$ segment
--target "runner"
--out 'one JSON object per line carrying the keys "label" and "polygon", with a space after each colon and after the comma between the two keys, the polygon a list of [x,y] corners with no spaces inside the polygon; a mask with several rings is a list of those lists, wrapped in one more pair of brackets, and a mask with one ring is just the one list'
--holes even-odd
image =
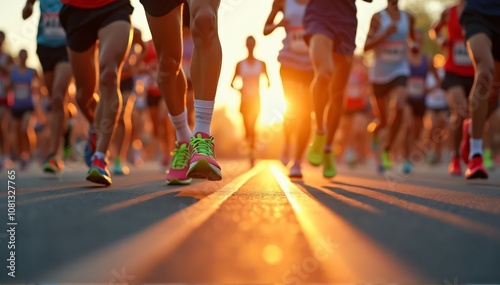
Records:
{"label": "runner", "polygon": [[250,162],[253,167],[255,158],[256,122],[260,112],[261,107],[260,100],[260,79],[261,75],[266,75],[269,88],[270,82],[265,63],[255,58],[254,53],[256,42],[254,37],[251,36],[246,39],[246,45],[248,52],[247,58],[237,64],[233,78],[231,83],[231,87],[236,89],[234,82],[237,77],[241,78],[243,83],[241,89],[239,89],[241,96],[241,100],[240,111],[242,115],[245,131],[247,144],[250,148],[249,155]]}
{"label": "runner", "polygon": [[[371,69],[370,76],[373,86],[373,92],[372,103],[377,120],[377,122],[369,125],[369,130],[373,135],[373,148],[378,150],[379,140],[379,132],[387,126],[389,127],[388,137],[382,145],[381,158],[382,165],[379,167],[379,171],[388,170],[392,168],[392,164],[390,156],[390,151],[401,127],[404,116],[404,111],[407,100],[407,82],[410,75],[410,68],[408,58],[408,46],[407,42],[409,38],[413,41],[413,49],[418,48],[415,43],[414,26],[414,17],[410,14],[398,8],[398,0],[389,0],[387,8],[375,14],[372,18],[368,35],[365,46],[365,51],[375,49],[375,62]],[[389,106],[390,110],[387,110],[387,100],[389,99]],[[388,113],[391,115],[388,120]]]}
{"label": "runner", "polygon": [[[313,165],[323,165],[323,176],[329,178],[336,176],[336,171],[332,149],[333,140],[342,115],[344,90],[349,76],[352,58],[355,47],[355,40],[357,24],[355,0],[310,0],[304,17],[305,39],[309,46],[309,50],[314,69],[314,79],[311,85],[317,128],[314,140],[307,153],[308,161]],[[326,111],[327,117],[323,118]],[[326,129],[324,124],[326,119]]]}
{"label": "runner", "polygon": [[[66,47],[66,38],[64,30],[61,26],[59,20],[59,14],[62,4],[59,0],[40,0],[39,4],[40,8],[40,17],[38,26],[37,45],[37,53],[42,66],[44,82],[49,92],[50,100],[50,134],[48,155],[45,160],[42,166],[44,172],[57,173],[64,169],[64,164],[57,154],[60,146],[60,141],[66,127],[68,116],[68,111],[65,107],[67,90],[72,76],[71,67],[69,63]],[[33,10],[33,6],[36,0],[27,0],[22,13],[23,20],[29,18],[32,14]]]}
{"label": "runner", "polygon": [[[129,167],[125,165],[128,149],[131,143],[132,125],[132,113],[134,106],[136,97],[135,94],[135,76],[138,70],[139,63],[142,62],[147,51],[146,46],[143,41],[141,31],[136,28],[134,28],[131,48],[125,61],[122,69],[120,87],[123,105],[120,113],[119,114],[118,122],[113,137],[113,143],[116,148],[115,151],[116,152],[114,161],[113,174],[118,175],[128,175],[130,171]],[[140,53],[136,53],[136,46],[140,47],[141,51]]]}
{"label": "runner", "polygon": [[[110,185],[112,181],[107,166],[107,152],[122,106],[122,97],[119,87],[121,68],[130,45],[132,31],[130,22],[130,18],[133,8],[128,1],[103,0],[99,1],[71,0],[62,0],[63,4],[60,14],[61,23],[66,32],[69,55],[76,83],[78,105],[90,124],[88,140],[85,153],[85,160],[90,167],[86,179],[97,184]],[[97,83],[100,91],[100,99],[98,105],[95,95]],[[98,63],[96,60],[97,40],[99,40],[99,46]]]}
{"label": "runner", "polygon": [[[447,95],[451,114],[448,132],[450,137],[452,156],[448,169],[450,174],[458,176],[463,174],[460,161],[460,145],[462,134],[462,122],[469,116],[467,105],[467,101],[474,82],[474,68],[471,60],[468,54],[463,33],[459,21],[459,16],[462,12],[465,4],[465,0],[460,0],[458,4],[448,9],[444,10],[439,21],[431,30],[431,34],[436,42],[446,51],[446,62],[444,68],[446,74],[442,84],[443,89],[447,91]],[[440,32],[446,27],[447,31],[447,39]]]}
{"label": "runner", "polygon": [[493,0],[477,0],[473,1],[467,0],[464,11],[461,16],[460,21],[465,31],[469,53],[474,63],[475,69],[475,80],[473,88],[471,92],[472,96],[469,106],[471,113],[471,120],[464,121],[463,127],[462,148],[462,157],[468,165],[465,174],[466,179],[488,178],[488,172],[483,166],[483,142],[482,137],[484,133],[484,128],[488,119],[497,109],[500,90],[500,2]]}
{"label": "runner", "polygon": [[35,90],[34,81],[39,82],[39,78],[36,70],[27,66],[26,64],[28,56],[26,49],[22,49],[19,53],[18,58],[18,63],[11,68],[10,75],[10,82],[9,86],[13,89],[13,103],[11,107],[13,126],[12,128],[15,132],[15,138],[20,161],[20,170],[26,170],[28,166],[32,151],[32,146],[36,145],[36,136],[34,130],[34,122],[32,119],[32,114],[35,109],[34,107],[33,90]]}
{"label": "runner", "polygon": [[[283,48],[279,51],[278,60],[281,64],[280,71],[284,93],[287,102],[287,106],[283,121],[284,137],[285,141],[283,149],[282,160],[283,164],[287,165],[290,158],[290,154],[293,145],[292,138],[294,135],[295,151],[293,158],[293,164],[290,169],[289,176],[293,178],[302,178],[301,164],[311,132],[311,117],[312,103],[309,97],[309,88],[314,77],[314,73],[308,52],[308,48],[303,38],[304,34],[304,28],[302,23],[306,8],[309,0],[274,0],[272,8],[265,25],[264,30],[264,35],[269,35],[276,29],[280,27],[285,27],[286,36],[283,41]],[[277,24],[273,24],[279,12],[283,12],[283,19]]]}
{"label": "runner", "polygon": [[11,65],[14,63],[11,56],[3,51],[3,44],[5,40],[5,33],[2,31],[0,31],[0,145],[0,170],[9,163],[10,151],[9,130],[8,125],[10,121],[10,114],[8,106],[8,83]]}
{"label": "runner", "polygon": [[192,178],[198,178],[212,180],[222,180],[221,169],[215,159],[214,146],[214,139],[210,134],[210,129],[215,101],[215,98],[222,60],[222,51],[218,35],[217,14],[220,0],[204,1],[186,0],[189,5],[191,20],[191,30],[194,42],[193,57],[190,70],[195,94],[194,106],[195,112],[195,124],[193,134],[188,124],[185,99],[186,93],[186,85],[185,76],[181,69],[182,53],[182,18],[183,0],[140,0],[146,10],[146,15],[159,61],[158,85],[166,102],[171,119],[175,128],[177,141],[171,168],[167,175],[167,184],[189,184]]}
{"label": "runner", "polygon": [[183,23],[183,45],[182,68],[185,75],[187,84],[186,103],[186,107],[188,122],[190,129],[194,128],[195,117],[194,112],[194,91],[191,78],[191,74],[190,70],[194,47],[194,41],[191,33],[190,24],[190,16],[189,9],[187,3],[185,3],[182,19]]}
{"label": "runner", "polygon": [[[409,175],[413,170],[413,166],[410,160],[411,151],[416,149],[416,147],[422,133],[424,117],[426,110],[425,99],[427,94],[425,81],[429,72],[435,72],[432,64],[428,56],[423,52],[421,48],[413,49],[412,50],[409,55],[410,71],[410,76],[408,79],[408,98],[407,119],[407,130],[403,130],[405,135],[403,151],[405,161],[403,162],[402,172]],[[424,36],[422,32],[415,32],[415,42],[420,47],[424,46]]]}

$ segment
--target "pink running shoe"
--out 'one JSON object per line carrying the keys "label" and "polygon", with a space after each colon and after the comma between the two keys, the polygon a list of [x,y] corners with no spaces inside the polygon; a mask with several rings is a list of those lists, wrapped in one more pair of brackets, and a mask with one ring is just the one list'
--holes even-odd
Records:
{"label": "pink running shoe", "polygon": [[171,166],[167,174],[166,185],[186,185],[191,183],[191,178],[187,177],[187,173],[189,169],[190,152],[187,143],[180,143],[176,142],[176,147],[173,151],[173,157]]}
{"label": "pink running shoe", "polygon": [[221,169],[215,159],[213,137],[205,133],[199,132],[195,136],[191,138],[190,145],[191,157],[189,170],[187,176],[191,178],[206,179],[213,181],[218,181],[222,179]]}

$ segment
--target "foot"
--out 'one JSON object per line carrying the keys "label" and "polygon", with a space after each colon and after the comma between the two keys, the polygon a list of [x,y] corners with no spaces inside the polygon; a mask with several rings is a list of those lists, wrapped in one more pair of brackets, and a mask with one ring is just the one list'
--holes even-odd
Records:
{"label": "foot", "polygon": [[296,163],[291,167],[289,174],[289,177],[292,178],[301,178],[303,177],[301,169],[301,165]]}
{"label": "foot", "polygon": [[128,166],[124,165],[121,163],[121,159],[117,158],[114,162],[113,173],[114,175],[118,175],[122,176],[127,175],[130,173],[130,170]]}
{"label": "foot", "polygon": [[91,167],[93,155],[95,154],[96,150],[97,136],[94,130],[89,129],[87,140],[84,151],[84,159],[87,165],[87,166]]}
{"label": "foot", "polygon": [[383,165],[384,170],[388,170],[392,169],[392,164],[389,151],[387,150],[383,150],[381,153],[382,167]]}
{"label": "foot", "polygon": [[20,169],[21,171],[25,171],[28,170],[29,166],[29,160],[27,159],[21,159],[20,162]]}
{"label": "foot", "polygon": [[469,160],[468,166],[465,172],[465,175],[466,179],[486,179],[488,178],[488,174],[486,170],[483,166],[483,160],[481,156],[474,156],[470,162]]}
{"label": "foot", "polygon": [[409,174],[413,171],[413,167],[409,161],[405,161],[402,168],[402,173],[405,174]]}
{"label": "foot", "polygon": [[307,153],[307,158],[310,164],[316,166],[320,166],[323,161],[323,152],[326,142],[326,134],[321,134],[316,133],[314,136],[313,142],[310,146]]}
{"label": "foot", "polygon": [[465,119],[462,126],[462,133],[461,152],[461,156],[464,162],[467,164],[469,163],[470,145],[470,137],[469,131],[471,123],[471,119],[469,118],[470,119]]}
{"label": "foot", "polygon": [[331,152],[325,152],[323,155],[323,176],[326,178],[333,178],[336,174],[335,162],[333,153]]}
{"label": "foot", "polygon": [[287,166],[290,161],[290,156],[289,154],[290,150],[290,146],[286,145],[285,145],[283,149],[283,152],[280,159],[281,163],[285,166]]}
{"label": "foot", "polygon": [[190,153],[187,143],[180,143],[176,142],[176,147],[173,151],[173,158],[172,163],[170,168],[167,172],[166,185],[186,185],[191,183],[191,179],[187,175],[189,168]]}
{"label": "foot", "polygon": [[64,168],[64,162],[55,155],[49,155],[45,161],[42,165],[43,172],[48,173],[57,173],[61,172]]}
{"label": "foot", "polygon": [[461,176],[462,174],[462,172],[460,160],[459,156],[454,156],[456,157],[453,157],[449,164],[448,169],[450,175],[455,176]]}
{"label": "foot", "polygon": [[483,166],[488,170],[493,170],[494,168],[494,163],[492,155],[492,152],[490,148],[486,148],[484,151],[483,156]]}
{"label": "foot", "polygon": [[110,175],[110,174],[107,168],[107,163],[106,161],[99,158],[94,157],[87,175],[86,180],[99,184],[105,185],[107,186],[111,185],[112,181]]}
{"label": "foot", "polygon": [[189,145],[191,154],[189,172],[188,170],[187,176],[191,178],[206,179],[213,181],[217,181],[222,179],[221,169],[215,159],[213,137],[205,133],[199,132],[192,137]]}
{"label": "foot", "polygon": [[63,148],[63,157],[65,160],[70,159],[73,151],[72,145],[68,145]]}

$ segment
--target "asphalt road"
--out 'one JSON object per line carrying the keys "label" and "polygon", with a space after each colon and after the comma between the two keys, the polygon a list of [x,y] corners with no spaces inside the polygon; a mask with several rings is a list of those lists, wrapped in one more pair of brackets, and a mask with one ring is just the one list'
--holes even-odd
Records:
{"label": "asphalt road", "polygon": [[500,171],[492,172],[489,180],[472,182],[447,176],[445,166],[432,168],[420,166],[413,175],[403,176],[393,171],[379,176],[369,166],[356,169],[340,168],[339,175],[332,180],[323,179],[320,168],[306,167],[304,179],[290,181],[284,168],[276,161],[263,161],[251,170],[245,161],[223,161],[224,179],[219,182],[197,181],[190,186],[172,187],[164,186],[164,177],[155,164],[148,164],[125,177],[114,177],[114,184],[108,188],[97,187],[83,180],[85,169],[81,166],[72,166],[60,177],[47,176],[34,167],[30,171],[16,174],[16,227],[15,238],[16,278],[9,277],[4,261],[9,258],[7,226],[7,175],[5,169],[0,178],[0,214],[1,282],[95,282],[111,284],[166,283],[266,284],[277,283],[295,284],[316,283],[423,283],[429,284],[500,283]]}

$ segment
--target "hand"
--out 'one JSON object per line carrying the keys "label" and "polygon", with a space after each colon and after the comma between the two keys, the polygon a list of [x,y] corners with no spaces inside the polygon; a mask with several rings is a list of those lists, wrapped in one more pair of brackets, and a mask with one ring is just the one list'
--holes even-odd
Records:
{"label": "hand", "polygon": [[28,18],[32,15],[33,9],[33,5],[28,3],[27,3],[25,7],[23,8],[22,15],[23,19],[27,19]]}
{"label": "hand", "polygon": [[288,19],[284,18],[277,24],[277,27],[286,27],[289,23],[290,21]]}

